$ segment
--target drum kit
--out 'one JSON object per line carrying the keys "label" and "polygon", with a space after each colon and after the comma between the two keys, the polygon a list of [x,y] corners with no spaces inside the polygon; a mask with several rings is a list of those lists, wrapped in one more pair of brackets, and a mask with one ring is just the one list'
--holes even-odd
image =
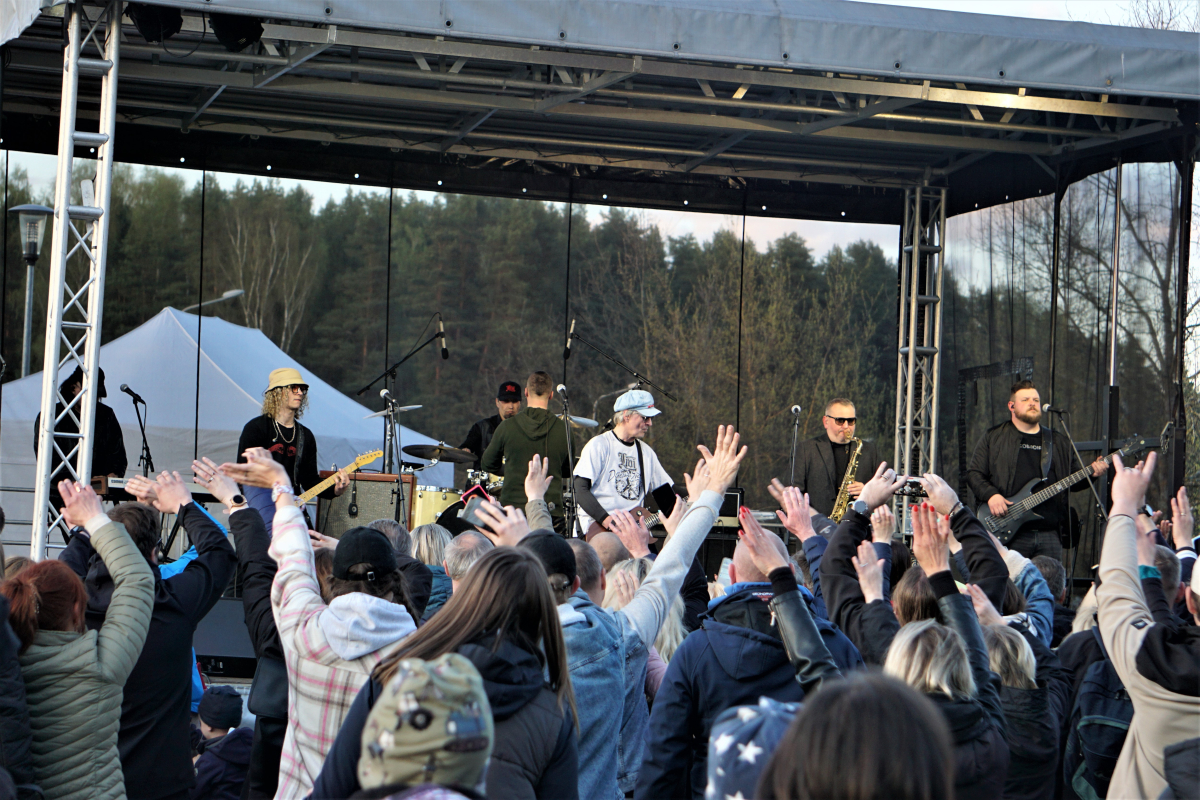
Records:
{"label": "drum kit", "polygon": [[[463,507],[462,496],[478,487],[491,496],[498,495],[503,483],[503,477],[474,467],[468,467],[464,489],[416,484],[416,491],[412,508],[412,527],[440,522],[447,514],[454,514]],[[448,446],[444,442],[436,445],[410,445],[400,448],[404,454],[430,461],[428,465],[403,462],[404,471],[413,472],[430,467],[440,462],[475,464],[480,458],[468,451]],[[572,415],[569,419],[572,428],[583,430],[597,428],[600,424],[592,419]]]}

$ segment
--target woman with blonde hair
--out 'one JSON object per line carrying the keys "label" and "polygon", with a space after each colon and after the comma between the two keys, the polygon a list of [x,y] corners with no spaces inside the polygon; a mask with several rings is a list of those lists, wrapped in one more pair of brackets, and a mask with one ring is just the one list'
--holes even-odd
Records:
{"label": "woman with blonde hair", "polygon": [[413,550],[413,556],[428,567],[432,575],[432,583],[429,598],[423,613],[422,620],[426,621],[448,601],[452,591],[452,582],[445,569],[445,550],[452,540],[449,530],[439,524],[427,524],[416,527],[410,534]]}
{"label": "woman with blonde hair", "polygon": [[[945,626],[930,618],[904,624],[891,642],[884,661],[884,673],[900,679],[933,701],[948,722],[953,743],[955,796],[978,800],[1001,799],[1010,761],[1004,713],[1000,699],[1000,680],[989,668],[988,650],[970,597],[960,593],[949,569],[949,525],[939,525],[939,516],[928,503],[913,508],[913,553],[926,576]],[[855,561],[863,581],[881,580],[870,575],[881,571],[869,542],[864,542]],[[984,595],[979,588],[972,586],[972,592]]]}
{"label": "woman with blonde hair", "polygon": [[[672,601],[662,626],[648,654],[647,667],[646,692],[651,699],[656,695],[669,661],[688,634],[683,621],[685,609],[682,596],[677,594]],[[619,583],[613,579],[618,574],[629,574],[634,580],[634,589],[640,586],[653,565],[653,561],[644,557],[621,561],[614,565],[607,576],[603,608],[616,610],[626,605],[618,590]]]}

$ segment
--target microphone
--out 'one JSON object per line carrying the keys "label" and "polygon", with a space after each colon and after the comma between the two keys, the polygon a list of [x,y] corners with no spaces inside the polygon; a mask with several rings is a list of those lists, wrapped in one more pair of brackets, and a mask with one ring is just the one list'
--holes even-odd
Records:
{"label": "microphone", "polygon": [[386,403],[390,403],[392,399],[389,389],[384,389],[380,390],[379,395]]}
{"label": "microphone", "polygon": [[570,358],[571,354],[571,347],[575,326],[575,320],[572,319],[563,354],[563,359],[566,360]]}
{"label": "microphone", "polygon": [[1052,407],[1048,402],[1047,404],[1043,404],[1042,409],[1042,413],[1056,413],[1060,414],[1064,413],[1066,409],[1056,407]]}
{"label": "microphone", "polygon": [[446,343],[444,328],[444,324],[440,315],[439,316],[439,324],[438,335],[441,340],[441,356],[443,360],[447,360],[449,356],[448,350]]}
{"label": "microphone", "polygon": [[796,404],[791,407],[791,413],[797,416],[801,413],[802,409],[799,404]]}
{"label": "microphone", "polygon": [[569,400],[567,389],[564,384],[559,384],[556,388],[556,390],[564,400]]}
{"label": "microphone", "polygon": [[128,394],[134,401],[136,403],[146,404],[142,397],[131,389],[127,384],[121,384],[119,388],[121,392]]}

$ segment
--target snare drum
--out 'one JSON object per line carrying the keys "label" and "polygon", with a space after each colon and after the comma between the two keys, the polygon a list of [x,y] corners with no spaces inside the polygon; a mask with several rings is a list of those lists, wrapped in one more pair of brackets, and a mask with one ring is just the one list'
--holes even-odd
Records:
{"label": "snare drum", "polygon": [[412,529],[421,525],[435,523],[439,515],[447,508],[461,499],[462,492],[457,489],[417,485],[413,504],[412,521]]}

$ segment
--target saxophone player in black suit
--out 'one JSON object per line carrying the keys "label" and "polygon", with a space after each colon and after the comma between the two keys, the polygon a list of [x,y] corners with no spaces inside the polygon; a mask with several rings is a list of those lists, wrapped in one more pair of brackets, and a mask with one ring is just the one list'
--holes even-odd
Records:
{"label": "saxophone player in black suit", "polygon": [[[822,419],[824,431],[812,439],[807,440],[799,444],[796,461],[796,487],[809,494],[811,509],[827,516],[832,512],[853,451],[856,426],[855,407],[849,399],[839,397],[831,400],[826,405]],[[864,484],[874,473],[881,462],[873,441],[864,441],[853,480],[849,486],[850,501],[856,499]]]}

